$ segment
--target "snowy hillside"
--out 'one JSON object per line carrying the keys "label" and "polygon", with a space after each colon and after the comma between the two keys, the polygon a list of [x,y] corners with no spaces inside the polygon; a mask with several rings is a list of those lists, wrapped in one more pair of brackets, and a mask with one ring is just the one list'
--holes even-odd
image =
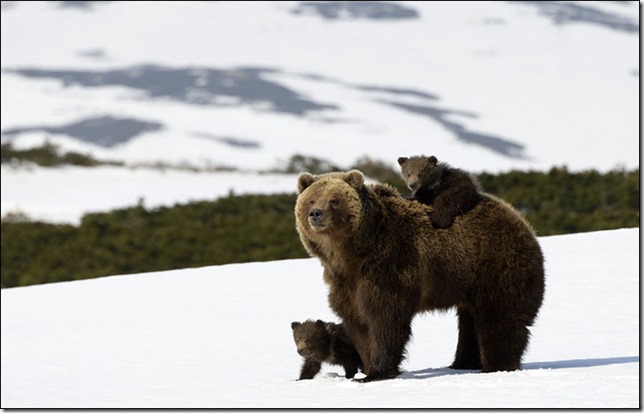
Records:
{"label": "snowy hillside", "polygon": [[638,166],[638,2],[82,2],[2,2],[2,139],[25,147],[48,138],[67,148],[89,152],[103,158],[136,161],[162,160],[258,169],[273,167],[294,153],[320,156],[345,167],[364,154],[394,163],[397,155],[431,152],[475,170],[542,169],[564,164],[573,168]]}
{"label": "snowy hillside", "polygon": [[638,228],[539,238],[546,258],[546,295],[521,371],[484,374],[472,371],[455,371],[445,368],[452,360],[456,343],[455,313],[423,315],[414,319],[413,339],[400,377],[390,381],[361,384],[342,378],[342,368],[327,366],[313,381],[296,381],[301,361],[291,337],[290,321],[312,319],[336,320],[327,304],[319,261],[310,259],[241,264],[114,277],[1,290],[1,332],[2,348],[1,386],[3,408],[35,407],[182,407],[298,407],[556,407],[640,407]]}
{"label": "snowy hillside", "polygon": [[[639,77],[639,3],[633,2],[79,2],[1,2],[1,142],[12,142],[15,148],[27,148],[49,141],[63,148],[130,164],[157,162],[213,167],[233,167],[252,172],[282,166],[294,153],[324,158],[345,169],[363,155],[395,164],[397,156],[427,153],[472,171],[543,170],[566,164],[571,170],[639,167],[638,93]],[[2,213],[21,208],[28,214],[33,212],[28,200],[12,201],[4,180],[21,179],[22,172],[2,168]],[[205,195],[198,190],[173,197],[178,202]],[[46,180],[53,181],[60,172],[37,171]],[[73,183],[79,171],[67,168],[66,175]],[[226,181],[226,175],[212,174],[211,181]],[[100,187],[117,193],[119,184]],[[107,179],[96,174],[95,188]],[[146,196],[141,188],[134,198]]]}
{"label": "snowy hillside", "polygon": [[81,167],[49,168],[35,167],[15,170],[10,167],[2,166],[1,178],[2,198],[1,212],[2,216],[12,213],[26,213],[30,218],[42,221],[79,225],[83,215],[92,212],[105,212],[113,209],[130,207],[141,203],[147,208],[152,208],[227,196],[231,193],[238,195],[250,193],[255,194],[296,193],[297,176],[290,174],[259,174],[238,172],[202,173],[195,173],[183,171],[166,171],[112,167],[85,168]]}

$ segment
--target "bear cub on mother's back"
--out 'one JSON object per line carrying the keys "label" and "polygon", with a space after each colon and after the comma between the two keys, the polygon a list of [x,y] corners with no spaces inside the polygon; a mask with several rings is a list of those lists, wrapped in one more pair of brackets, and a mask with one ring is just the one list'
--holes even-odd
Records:
{"label": "bear cub on mother's back", "polygon": [[320,370],[323,362],[344,367],[346,378],[353,378],[359,369],[363,369],[360,357],[341,324],[327,323],[321,320],[314,321],[308,320],[303,323],[297,322],[291,323],[292,330],[298,353],[304,358],[299,380],[312,379]]}
{"label": "bear cub on mother's back", "polygon": [[464,171],[450,166],[444,162],[439,162],[435,156],[415,156],[408,158],[399,156],[398,161],[403,176],[409,188],[413,191],[412,198],[424,204],[433,206],[433,210],[430,216],[434,228],[446,229],[452,225],[456,216],[464,214],[474,208],[481,200],[482,189],[476,179]]}

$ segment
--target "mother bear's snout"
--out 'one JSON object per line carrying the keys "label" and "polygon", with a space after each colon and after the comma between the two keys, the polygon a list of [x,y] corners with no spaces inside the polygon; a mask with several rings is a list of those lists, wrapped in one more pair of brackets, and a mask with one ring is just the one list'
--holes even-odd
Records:
{"label": "mother bear's snout", "polygon": [[321,209],[317,208],[310,210],[308,215],[310,220],[317,221],[319,221],[323,216],[323,212]]}

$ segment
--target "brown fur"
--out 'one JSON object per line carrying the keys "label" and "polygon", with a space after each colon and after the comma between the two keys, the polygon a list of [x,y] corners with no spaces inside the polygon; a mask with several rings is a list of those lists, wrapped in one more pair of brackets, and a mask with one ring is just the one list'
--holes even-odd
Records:
{"label": "brown fur", "polygon": [[424,204],[434,206],[433,211],[430,215],[434,228],[450,228],[456,216],[464,214],[474,208],[481,199],[482,190],[478,182],[474,177],[459,169],[450,166],[444,162],[439,162],[435,156],[414,156],[409,158],[405,157],[399,157],[398,162],[401,168],[401,172],[409,187],[413,191],[412,198]]}
{"label": "brown fur", "polygon": [[329,287],[329,305],[342,320],[346,331],[360,355],[367,381],[395,378],[411,333],[411,320],[417,312],[456,307],[459,320],[459,339],[452,368],[493,371],[518,369],[529,338],[528,326],[532,325],[542,302],[544,290],[544,270],[541,249],[529,224],[507,203],[488,194],[468,213],[457,217],[450,228],[443,230],[433,229],[428,214],[433,207],[405,200],[395,189],[383,184],[365,185],[362,173],[356,170],[345,173],[333,173],[316,176],[306,173],[301,174],[298,183],[299,195],[295,207],[296,227],[304,246],[311,255],[319,258],[324,268],[323,278]]}
{"label": "brown fur", "polygon": [[314,321],[308,320],[304,323],[296,322],[291,323],[294,340],[296,344],[298,353],[304,358],[299,380],[311,379],[320,371],[322,363],[326,363],[343,366],[346,378],[353,378],[362,365],[360,357],[341,324],[327,323],[321,320]]}

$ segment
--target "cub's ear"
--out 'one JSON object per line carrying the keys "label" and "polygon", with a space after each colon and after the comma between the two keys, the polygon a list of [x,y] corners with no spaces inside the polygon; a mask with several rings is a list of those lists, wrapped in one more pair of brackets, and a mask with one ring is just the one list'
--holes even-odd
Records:
{"label": "cub's ear", "polygon": [[315,176],[307,172],[306,172],[299,174],[298,183],[298,193],[301,193],[314,182],[315,182],[316,178]]}
{"label": "cub's ear", "polygon": [[344,177],[344,181],[346,182],[353,187],[353,188],[358,189],[364,186],[364,176],[362,172],[358,170],[355,169],[345,173]]}
{"label": "cub's ear", "polygon": [[405,157],[399,157],[398,160],[399,165],[401,166],[407,161],[408,161],[409,158]]}
{"label": "cub's ear", "polygon": [[299,322],[292,322],[291,324],[291,328],[294,330],[302,324]]}
{"label": "cub's ear", "polygon": [[436,157],[432,155],[428,159],[429,162],[433,164],[437,164],[438,161]]}
{"label": "cub's ear", "polygon": [[319,327],[323,327],[325,326],[325,322],[322,320],[318,319],[316,322],[316,325]]}

